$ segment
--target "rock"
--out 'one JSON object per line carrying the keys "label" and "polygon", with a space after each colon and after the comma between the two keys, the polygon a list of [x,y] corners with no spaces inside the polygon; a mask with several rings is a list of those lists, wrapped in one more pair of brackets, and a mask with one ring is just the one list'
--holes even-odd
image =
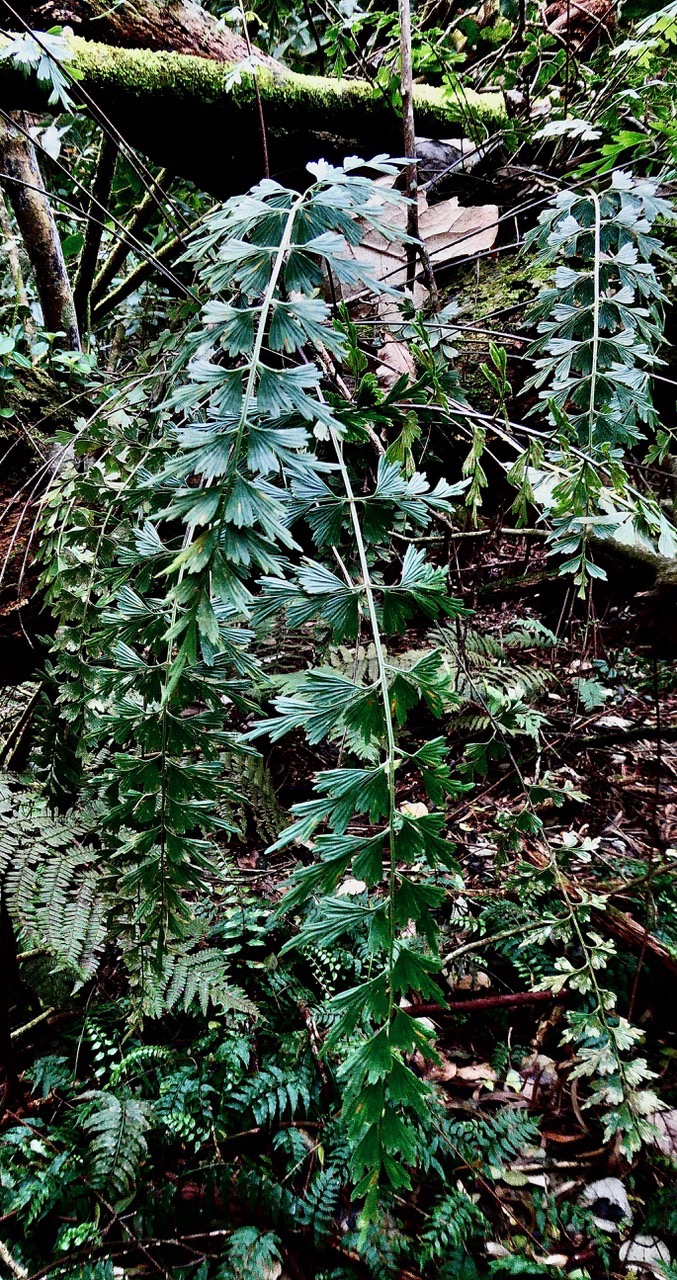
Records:
{"label": "rock", "polygon": [[647,1270],[652,1272],[660,1268],[660,1264],[671,1265],[671,1255],[665,1243],[654,1237],[643,1235],[637,1235],[632,1239],[625,1242],[619,1250],[619,1259],[626,1267],[638,1270]]}
{"label": "rock", "polygon": [[619,1178],[607,1177],[589,1184],[581,1193],[580,1201],[592,1210],[594,1223],[601,1230],[611,1234],[615,1234],[632,1223],[633,1215],[625,1187]]}
{"label": "rock", "polygon": [[416,137],[416,151],[418,162],[418,180],[421,185],[431,181],[449,170],[462,165],[463,153],[463,140],[440,140],[421,137]]}

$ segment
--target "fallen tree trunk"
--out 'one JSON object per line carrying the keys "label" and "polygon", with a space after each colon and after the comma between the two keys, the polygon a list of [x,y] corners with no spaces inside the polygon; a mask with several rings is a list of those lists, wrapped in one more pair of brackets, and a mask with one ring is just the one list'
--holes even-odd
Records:
{"label": "fallen tree trunk", "polygon": [[[218,196],[244,189],[261,176],[260,141],[256,94],[258,84],[268,138],[273,175],[300,175],[306,163],[321,156],[331,160],[354,152],[368,157],[376,152],[401,152],[401,120],[381,90],[361,81],[339,80],[262,67],[233,76],[233,64],[194,56],[148,50],[116,48],[72,37],[73,61],[62,65],[78,76],[71,89],[73,99],[96,119],[105,114],[133,145],[170,172],[193,179],[201,188]],[[481,122],[489,130],[506,119],[503,94],[462,90],[450,96],[444,89],[418,85],[413,94],[418,133],[438,138]],[[7,108],[48,112],[47,91],[9,60],[0,61],[0,104]]]}
{"label": "fallen tree trunk", "polygon": [[[16,26],[16,14],[33,30],[46,30],[55,25],[70,26],[76,35],[121,47],[171,51],[232,63],[244,61],[249,55],[246,40],[192,0],[172,0],[168,3],[159,3],[155,0],[134,0],[133,4],[117,4],[104,0],[13,0],[11,4],[1,3],[7,12],[4,25]],[[281,63],[256,49],[256,58],[271,69],[282,70]]]}

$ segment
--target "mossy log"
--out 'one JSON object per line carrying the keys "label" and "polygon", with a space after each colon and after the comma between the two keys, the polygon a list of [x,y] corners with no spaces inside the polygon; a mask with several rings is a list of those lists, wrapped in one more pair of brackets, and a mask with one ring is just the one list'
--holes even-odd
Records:
{"label": "mossy log", "polygon": [[[254,74],[243,70],[233,83],[234,64],[195,56],[155,50],[118,48],[72,37],[73,60],[68,64],[78,77],[72,88],[72,97],[95,117],[104,113],[133,145],[154,161],[219,196],[242,189],[261,175],[261,150]],[[306,75],[262,65],[256,73],[267,133],[272,173],[288,177],[319,157],[333,159],[350,153],[370,156],[377,152],[401,153],[401,120],[383,91],[366,83]],[[463,90],[451,95],[439,88],[416,86],[414,100],[417,132],[438,139],[453,133],[489,133],[505,120],[504,95]],[[8,60],[0,62],[0,104],[7,109],[49,110],[46,91]]]}
{"label": "mossy log", "polygon": [[[234,63],[245,59],[249,52],[246,39],[193,0],[135,0],[131,3],[112,3],[108,0],[11,0],[11,10],[7,18],[7,25],[11,24],[12,14],[33,30],[45,31],[56,25],[70,27],[75,35],[121,47],[166,50]],[[257,49],[255,54],[267,67],[281,69],[281,63]]]}

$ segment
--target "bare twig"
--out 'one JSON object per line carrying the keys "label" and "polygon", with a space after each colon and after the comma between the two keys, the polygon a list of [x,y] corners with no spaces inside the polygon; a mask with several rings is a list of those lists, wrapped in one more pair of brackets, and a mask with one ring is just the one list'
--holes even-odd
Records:
{"label": "bare twig", "polygon": [[4,1242],[0,1240],[0,1259],[4,1264],[18,1280],[26,1280],[29,1274],[27,1269],[22,1265],[12,1256]]}
{"label": "bare twig", "polygon": [[427,250],[420,237],[418,212],[418,190],[416,142],[413,97],[413,69],[412,65],[410,0],[398,0],[399,22],[400,26],[401,90],[404,144],[404,152],[408,162],[405,171],[406,194],[410,202],[407,212],[407,233],[419,244],[407,244],[407,285],[413,291],[415,281],[417,252],[421,259],[426,282],[435,306],[437,305],[437,291],[431,263]]}
{"label": "bare twig", "polygon": [[431,1016],[444,1017],[452,1017],[460,1013],[484,1012],[490,1009],[508,1008],[537,1003],[546,1003],[562,998],[562,993],[555,994],[550,991],[534,991],[528,992],[507,993],[474,999],[450,1002],[445,1006],[433,1003],[404,1006],[403,1011],[413,1017]]}

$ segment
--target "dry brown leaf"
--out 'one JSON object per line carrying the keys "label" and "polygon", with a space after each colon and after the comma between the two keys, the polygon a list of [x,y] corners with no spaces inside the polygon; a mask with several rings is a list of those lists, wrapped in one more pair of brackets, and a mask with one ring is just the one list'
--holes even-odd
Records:
{"label": "dry brown leaf", "polygon": [[455,198],[429,207],[421,212],[419,218],[419,229],[421,237],[426,245],[434,268],[456,258],[490,249],[496,240],[497,233],[498,207],[493,205],[462,207]]}
{"label": "dry brown leaf", "polygon": [[486,1084],[491,1085],[498,1079],[495,1071],[487,1062],[459,1068],[457,1072],[457,1078],[465,1083],[478,1084]]}
{"label": "dry brown leaf", "polygon": [[[497,238],[498,206],[492,205],[462,207],[455,197],[429,207],[424,194],[419,194],[419,232],[427,248],[433,266],[438,267],[456,258],[490,249]],[[407,277],[407,257],[406,246],[398,241],[390,242],[372,227],[367,227],[360,245],[350,248],[349,252],[356,260],[369,266],[373,275],[378,279],[396,288],[404,287]],[[387,211],[387,223],[394,228],[404,229],[406,222],[406,205],[393,205]],[[362,292],[362,286],[344,286],[342,288],[344,298],[348,300]]]}
{"label": "dry brown leaf", "polygon": [[429,1081],[442,1083],[447,1082],[455,1078],[458,1071],[457,1064],[453,1062],[443,1054],[440,1054],[442,1061],[438,1064],[432,1063],[428,1063],[425,1068],[423,1073],[425,1078]]}
{"label": "dry brown leaf", "polygon": [[470,990],[472,991],[491,988],[492,984],[491,979],[487,973],[481,970],[474,973],[466,974],[460,977],[455,985],[458,990]]}
{"label": "dry brown leaf", "polygon": [[399,342],[392,334],[384,333],[385,341],[378,353],[378,358],[380,362],[375,371],[379,384],[387,390],[391,389],[404,373],[412,383],[416,378],[416,368],[414,360],[408,347],[405,343]]}
{"label": "dry brown leaf", "polygon": [[[438,1050],[442,1062],[434,1064],[417,1050],[413,1055],[412,1061],[424,1079],[430,1082],[444,1083],[454,1079],[457,1074],[457,1064],[449,1059],[444,1053]],[[423,1019],[417,1019],[418,1022],[423,1022]]]}

